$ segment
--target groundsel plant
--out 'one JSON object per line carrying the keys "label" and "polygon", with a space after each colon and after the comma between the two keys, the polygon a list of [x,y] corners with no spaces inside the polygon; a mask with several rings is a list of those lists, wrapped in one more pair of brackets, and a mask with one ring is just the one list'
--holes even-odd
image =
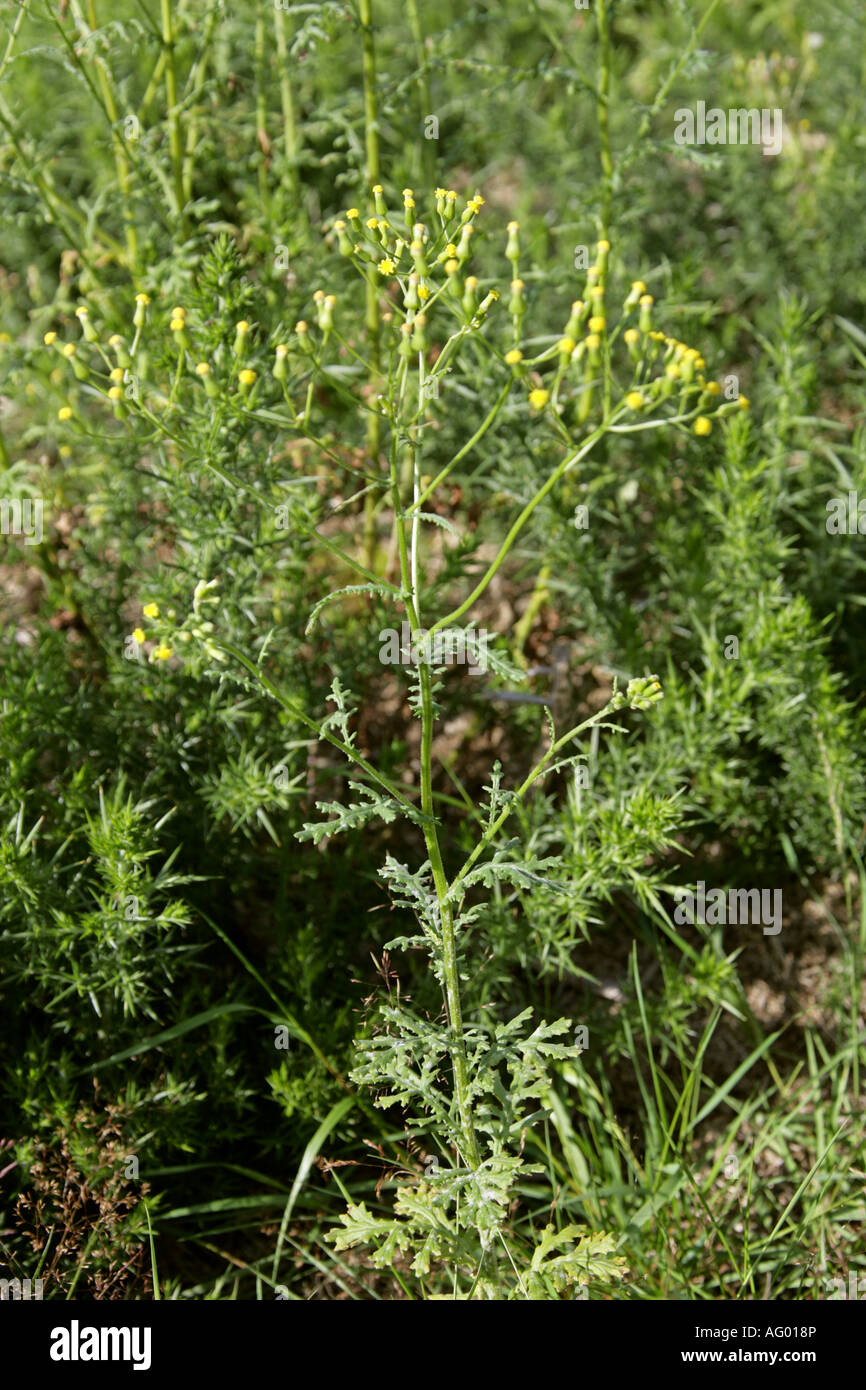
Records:
{"label": "groundsel plant", "polygon": [[[577,1057],[571,1022],[493,1018],[473,1001],[471,960],[484,950],[485,902],[500,884],[547,884],[557,867],[508,838],[508,822],[543,778],[578,767],[589,730],[622,731],[610,717],[623,710],[648,711],[663,695],[655,675],[637,673],[594,714],[560,730],[547,712],[540,757],[509,787],[499,763],[492,767],[471,850],[458,862],[435,795],[434,739],[446,670],[430,661],[438,631],[463,632],[471,651],[473,613],[546,496],[578,472],[600,441],[639,431],[681,429],[709,435],[714,421],[748,404],[725,401],[699,350],[665,333],[645,283],[623,276],[606,238],[558,327],[530,326],[533,295],[521,275],[520,227],[511,221],[502,239],[510,272],[500,287],[471,273],[485,200],[438,188],[421,216],[412,189],[393,201],[377,183],[366,214],[352,206],[326,234],[365,286],[363,297],[317,290],[293,331],[268,333],[254,320],[255,292],[245,293],[245,317],[227,324],[217,275],[212,304],[200,296],[197,310],[161,303],[154,289],[136,294],[131,334],[112,334],[104,345],[87,305],[79,307],[80,340],[46,334],[46,349],[63,357],[68,375],[57,419],[73,440],[100,398],[141,445],[165,447],[172,465],[210,475],[274,525],[274,490],[231,464],[232,440],[253,435],[268,456],[276,440],[295,440],[316,451],[319,472],[294,484],[312,489],[308,506],[285,506],[282,521],[306,546],[320,546],[355,582],[334,588],[313,605],[307,629],[311,634],[328,604],[364,605],[373,643],[384,613],[394,627],[408,622],[412,656],[396,671],[420,730],[417,782],[396,784],[359,746],[353,695],[334,679],[331,713],[316,719],[269,674],[269,651],[280,642],[279,629],[251,635],[247,649],[221,635],[220,577],[207,547],[191,597],[181,570],[169,603],[143,593],[141,617],[127,639],[126,656],[258,690],[352,764],[351,799],[317,803],[323,818],[302,828],[298,837],[318,844],[373,821],[407,820],[424,848],[412,867],[389,855],[380,872],[394,905],[412,925],[387,948],[423,951],[443,996],[442,1016],[430,1018],[403,1001],[383,1003],[360,1039],[352,1081],[371,1092],[378,1108],[403,1110],[408,1153],[428,1155],[416,1171],[405,1169],[390,1213],[351,1203],[331,1239],[338,1249],[359,1246],[423,1297],[558,1298],[620,1279],[626,1264],[607,1234],[568,1224],[530,1232],[514,1224],[522,1186],[538,1170],[522,1158],[526,1132],[543,1121],[554,1066]],[[525,435],[537,481],[475,582],[431,611],[444,586],[434,574],[432,538],[461,541],[447,512],[445,483],[484,438],[503,428]],[[321,526],[321,482],[328,469],[359,484],[350,503],[374,519],[380,543],[370,553],[349,527],[344,545]],[[460,433],[465,405],[448,378],[479,363],[491,396],[451,457],[441,457],[435,424]],[[347,428],[374,415],[381,454],[351,468],[327,427],[336,400],[350,407]],[[486,653],[494,676],[512,681],[522,678],[518,645],[502,638]],[[380,317],[376,361],[364,357],[364,308],[373,299]],[[224,245],[213,254],[227,263],[233,254]]]}

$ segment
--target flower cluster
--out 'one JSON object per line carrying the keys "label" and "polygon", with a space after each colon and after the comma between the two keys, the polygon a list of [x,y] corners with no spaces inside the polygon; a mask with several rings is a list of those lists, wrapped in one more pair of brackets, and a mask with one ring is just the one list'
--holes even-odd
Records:
{"label": "flower cluster", "polygon": [[458,208],[458,194],[452,189],[436,188],[435,209],[430,224],[417,219],[414,190],[403,189],[401,210],[388,210],[382,185],[375,185],[371,192],[375,213],[364,219],[357,207],[350,208],[332,225],[340,251],[351,260],[362,274],[386,282],[385,299],[379,302],[383,322],[391,323],[396,302],[399,319],[399,350],[402,357],[425,351],[429,345],[429,313],[436,301],[445,296],[466,322],[480,323],[499,296],[495,289],[480,297],[478,278],[466,273],[474,227],[485,200],[477,193]]}
{"label": "flower cluster", "polygon": [[204,615],[204,606],[219,604],[219,596],[215,591],[218,587],[219,580],[200,580],[197,584],[193,596],[192,608],[183,621],[178,624],[175,610],[170,609],[164,615],[156,602],[150,601],[142,606],[143,620],[147,620],[149,629],[137,625],[127,640],[128,650],[137,657],[147,642],[152,643],[148,658],[151,663],[167,662],[178,650],[196,640],[211,659],[224,663],[225,657],[213,641],[214,624]]}
{"label": "flower cluster", "polygon": [[[526,283],[520,276],[520,222],[510,221],[504,250],[511,269],[508,309],[511,342],[501,357],[516,379],[527,384],[529,409],[539,415],[574,401],[574,421],[580,426],[587,421],[601,394],[607,418],[632,415],[668,403],[667,418],[690,422],[697,436],[709,434],[714,416],[749,407],[745,396],[732,403],[722,401],[719,384],[705,376],[706,363],[699,350],[658,330],[654,324],[654,298],[643,281],[633,281],[611,323],[610,241],[597,242],[595,261],[586,271],[585,284],[561,332],[533,356],[527,351],[540,337],[523,333],[527,308]],[[381,318],[389,325],[397,317],[398,351],[406,357],[428,350],[430,314],[438,300],[457,312],[465,328],[480,327],[499,296],[497,288],[480,289],[478,278],[470,273],[471,244],[485,199],[475,193],[460,208],[455,190],[436,189],[435,212],[428,223],[417,219],[414,190],[404,188],[401,209],[389,209],[381,184],[372,189],[373,214],[365,218],[355,206],[332,224],[339,248],[368,280],[385,287],[378,295]],[[624,347],[630,381],[624,387],[614,350]]]}
{"label": "flower cluster", "polygon": [[[634,280],[621,305],[617,325],[610,327],[608,273],[611,245],[606,239],[597,242],[595,263],[588,267],[582,297],[573,302],[569,318],[556,342],[528,361],[520,344],[525,284],[518,276],[512,280],[510,310],[516,338],[504,359],[518,378],[530,375],[529,406],[535,413],[559,406],[569,395],[577,396],[576,421],[581,425],[588,419],[598,394],[608,384],[605,404],[608,411],[615,381],[613,351],[620,337],[630,359],[632,379],[626,391],[618,393],[617,410],[636,413],[672,398],[677,418],[691,417],[696,435],[707,435],[711,429],[711,415],[749,407],[745,396],[732,403],[721,403],[719,384],[704,377],[706,363],[699,351],[653,327],[654,298],[643,281]],[[519,256],[519,224],[509,223],[505,255],[516,273]],[[555,364],[553,376],[542,380],[537,368],[548,362]]]}

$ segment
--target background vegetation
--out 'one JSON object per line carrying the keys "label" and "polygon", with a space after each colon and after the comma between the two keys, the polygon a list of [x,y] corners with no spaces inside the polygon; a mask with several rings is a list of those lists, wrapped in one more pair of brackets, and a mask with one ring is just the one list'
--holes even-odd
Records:
{"label": "background vegetation", "polygon": [[[42,542],[1,536],[0,915],[3,1066],[0,1070],[0,1275],[44,1278],[46,1298],[814,1298],[866,1267],[863,1251],[864,688],[863,535],[827,532],[827,501],[866,491],[864,20],[859,0],[599,0],[582,10],[562,0],[229,6],[218,0],[6,0],[0,31],[0,461],[3,497],[44,499]],[[386,817],[320,839],[315,802],[349,804],[357,771],[316,732],[323,722],[416,804],[422,751],[407,685],[379,661],[379,630],[400,619],[381,592],[343,594],[306,627],[313,608],[358,574],[399,583],[371,401],[400,366],[373,348],[378,310],[334,228],[355,204],[366,218],[375,181],[392,209],[410,187],[431,226],[436,187],[484,197],[471,246],[479,299],[496,284],[503,328],[472,333],[424,427],[424,478],[447,465],[479,427],[509,380],[507,223],[517,220],[535,352],[556,343],[586,282],[579,249],[609,238],[613,300],[640,278],[663,310],[663,329],[702,351],[709,375],[735,374],[751,404],[699,436],[687,427],[605,436],[580,471],[542,499],[473,616],[497,635],[502,668],[483,679],[456,668],[441,678],[432,796],[449,873],[471,853],[497,761],[507,787],[517,787],[547,746],[541,706],[494,698],[490,689],[545,695],[558,668],[554,715],[564,730],[598,713],[618,683],[657,673],[665,699],[585,737],[575,762],[534,786],[495,846],[518,870],[490,876],[462,962],[472,1028],[533,1018],[588,1030],[582,1046],[555,1052],[510,1131],[524,1164],[496,1215],[498,1264],[521,1271],[514,1284],[453,1232],[425,1263],[389,1227],[397,1192],[423,1193],[456,1153],[443,1124],[422,1125],[363,1071],[370,1042],[443,1021],[441,981],[427,963],[405,895],[389,894],[380,866],[423,863],[418,824]],[[423,563],[442,611],[463,599],[559,456],[526,399],[529,377],[436,494]],[[673,142],[675,110],[706,105],[782,109],[785,141],[777,158],[753,146],[696,149]],[[675,925],[672,888],[696,883],[782,889],[784,927]],[[548,1228],[593,1255],[559,1276],[534,1257]],[[108,399],[109,370],[135,342],[143,400]],[[310,366],[294,324],[324,339],[319,291],[336,296],[336,336]],[[348,1206],[369,1216],[367,1244],[327,1240]],[[287,428],[273,345],[290,344],[287,396],[303,427]],[[422,353],[433,366],[444,342],[433,316]],[[237,381],[240,358],[256,376],[254,405]],[[130,659],[129,633],[148,629],[145,659]],[[189,367],[211,364],[215,396]]]}

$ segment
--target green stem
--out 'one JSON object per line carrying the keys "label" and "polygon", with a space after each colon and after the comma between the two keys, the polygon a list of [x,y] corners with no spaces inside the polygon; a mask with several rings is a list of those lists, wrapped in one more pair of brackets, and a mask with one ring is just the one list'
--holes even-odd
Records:
{"label": "green stem", "polygon": [[435,162],[433,156],[433,142],[426,138],[424,128],[427,118],[433,114],[431,110],[431,96],[424,36],[418,0],[407,0],[408,15],[415,45],[418,68],[419,127],[421,176],[428,192],[432,189],[435,179]]}
{"label": "green stem", "polygon": [[256,134],[259,147],[258,182],[260,199],[263,212],[267,218],[269,204],[267,115],[265,81],[265,27],[262,0],[258,0],[255,29],[254,56],[256,99],[255,103],[256,115]]}
{"label": "green stem", "polygon": [[[474,1169],[480,1165],[480,1159],[469,1092],[468,1060],[465,1043],[456,938],[452,906],[448,899],[448,882],[443,863],[435,818],[432,782],[432,749],[434,722],[431,673],[428,664],[420,662],[418,667],[422,712],[422,727],[420,757],[421,804],[424,817],[424,835],[437,898],[441,931],[443,976],[451,1042],[451,1053],[455,1091],[466,1163]],[[420,617],[413,589],[411,569],[396,461],[392,454],[391,483],[403,595],[413,639],[420,628]]]}
{"label": "green stem", "polygon": [[549,563],[544,563],[538,573],[529,604],[515,629],[514,652],[518,659],[522,658],[523,651],[536,617],[549,595],[548,583],[551,572],[551,567]]}
{"label": "green stem", "polygon": [[576,452],[567,456],[554,471],[543,486],[523,509],[513,524],[496,556],[482,578],[464,602],[434,624],[430,631],[430,635],[445,627],[457,622],[485,590],[501,566],[527,521],[544,497],[554,488],[566,471],[584,458],[609,428],[610,421],[605,419]]}
{"label": "green stem", "polygon": [[477,843],[451,884],[448,893],[453,895],[454,890],[465,877],[487,846],[492,843],[501,828],[534,784],[543,774],[548,765],[559,751],[579,735],[603,721],[609,714],[623,705],[609,701],[605,707],[552,742],[546,753],[532,769],[521,785],[514,793],[508,804]]}
{"label": "green stem", "polygon": [[[116,132],[119,116],[113,88],[105,62],[101,57],[97,57],[95,63],[101,94],[112,132],[112,142],[119,187],[122,195],[123,213],[126,241],[129,258],[129,268],[134,278],[138,273],[138,243],[132,208],[130,172],[123,143]],[[88,0],[88,20],[91,32],[97,27],[95,0]],[[84,28],[83,17],[76,16],[80,28]]]}
{"label": "green stem", "polygon": [[161,33],[165,62],[164,78],[174,191],[175,211],[180,223],[182,238],[186,238],[187,224],[185,214],[184,177],[184,157],[182,123],[178,104],[177,73],[175,58],[175,32],[173,22],[171,0],[161,0]]}
{"label": "green stem", "polygon": [[599,66],[597,86],[597,119],[600,142],[600,152],[603,180],[602,186],[601,239],[609,240],[614,167],[611,145],[609,123],[609,97],[611,58],[611,49],[608,8],[608,0],[596,0],[599,40]]}
{"label": "green stem", "polygon": [[[367,195],[371,212],[375,210],[370,189],[380,181],[380,160],[378,102],[372,0],[360,0],[360,22],[362,31],[365,139]],[[381,357],[378,292],[374,272],[366,276],[365,309],[365,324],[367,347],[371,369],[369,381],[371,400],[375,400],[379,385]],[[365,498],[363,548],[364,564],[371,569],[375,568],[376,542],[376,495],[371,492]],[[372,471],[377,472],[381,445],[381,424],[378,412],[372,411],[367,420],[367,451]]]}
{"label": "green stem", "polygon": [[293,199],[298,200],[300,194],[299,161],[300,150],[298,137],[295,101],[290,72],[283,10],[275,6],[274,19],[280,74],[280,88],[283,122],[285,155],[289,190]]}

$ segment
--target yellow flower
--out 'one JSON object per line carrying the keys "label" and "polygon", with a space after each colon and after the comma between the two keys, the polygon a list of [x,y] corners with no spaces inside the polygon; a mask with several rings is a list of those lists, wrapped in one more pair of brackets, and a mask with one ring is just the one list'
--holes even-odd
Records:
{"label": "yellow flower", "polygon": [[606,325],[606,319],[602,316],[594,316],[589,319],[588,327],[593,334],[601,333],[604,329]]}
{"label": "yellow flower", "polygon": [[646,284],[642,281],[636,281],[632,283],[631,289],[633,293],[639,296],[645,294],[646,290]]}
{"label": "yellow flower", "polygon": [[665,369],[665,375],[672,380],[679,378],[681,374],[679,365],[674,362],[670,362]]}
{"label": "yellow flower", "polygon": [[694,423],[694,431],[697,436],[707,436],[711,432],[712,426],[711,420],[705,416],[699,416]]}
{"label": "yellow flower", "polygon": [[521,350],[517,348],[513,348],[506,353],[505,358],[505,363],[512,366],[518,364],[523,358],[523,354]]}
{"label": "yellow flower", "polygon": [[275,354],[277,358],[282,359],[286,357],[288,352],[288,348],[286,344],[281,343],[276,345],[275,350]]}
{"label": "yellow flower", "polygon": [[574,339],[568,336],[564,336],[558,343],[558,349],[559,353],[570,356],[575,347],[575,343]]}
{"label": "yellow flower", "polygon": [[171,316],[173,317],[186,318],[186,309],[182,306],[174,306],[171,311]]}
{"label": "yellow flower", "polygon": [[384,191],[382,184],[377,184],[372,187],[373,194],[380,194]]}
{"label": "yellow flower", "polygon": [[209,375],[211,370],[210,366],[208,362],[201,362],[196,365],[195,370],[196,374],[202,377]]}
{"label": "yellow flower", "polygon": [[740,409],[745,411],[749,409],[750,405],[749,399],[746,396],[742,395],[738,397],[738,405]]}
{"label": "yellow flower", "polygon": [[236,323],[236,333],[243,336],[249,332],[250,328],[249,322],[245,320],[242,320]]}
{"label": "yellow flower", "polygon": [[124,373],[123,368],[117,367],[111,370],[109,375],[112,382],[119,383],[123,381]]}
{"label": "yellow flower", "polygon": [[79,306],[75,311],[75,315],[81,320],[89,316],[89,309],[85,306]]}
{"label": "yellow flower", "polygon": [[295,331],[297,334],[302,336],[308,332],[308,326],[306,322],[300,319],[295,326]]}
{"label": "yellow flower", "polygon": [[57,333],[53,331],[49,331],[44,334],[43,341],[46,346],[52,345],[55,341],[57,337]]}
{"label": "yellow flower", "polygon": [[591,352],[595,352],[599,349],[601,341],[599,336],[596,334],[589,334],[585,340],[587,349]]}
{"label": "yellow flower", "polygon": [[395,267],[393,259],[385,257],[378,265],[379,273],[383,275],[390,275],[394,273]]}
{"label": "yellow flower", "polygon": [[547,404],[550,398],[550,391],[540,388],[535,388],[529,394],[529,402],[531,407],[536,410],[542,410]]}
{"label": "yellow flower", "polygon": [[146,639],[146,635],[143,629],[137,627],[133,630],[132,635],[133,639],[139,644],[143,644]]}
{"label": "yellow flower", "polygon": [[600,285],[591,285],[589,292],[589,296],[595,300],[601,300],[604,296],[604,287]]}
{"label": "yellow flower", "polygon": [[119,386],[112,386],[107,393],[109,399],[114,400],[121,400],[123,397],[123,388]]}
{"label": "yellow flower", "polygon": [[149,305],[150,301],[150,297],[145,293],[138,293],[135,297],[135,302],[140,305]]}
{"label": "yellow flower", "polygon": [[642,294],[639,300],[640,307],[645,308],[651,307],[654,303],[654,297],[648,294]]}
{"label": "yellow flower", "polygon": [[252,386],[256,379],[256,372],[249,368],[245,368],[238,373],[238,379],[242,387],[246,388]]}
{"label": "yellow flower", "polygon": [[624,341],[630,346],[635,344],[639,341],[640,335],[637,329],[632,328],[625,331],[624,336]]}
{"label": "yellow flower", "polygon": [[626,398],[626,403],[629,409],[636,411],[641,409],[644,403],[643,395],[638,391],[634,391],[627,394]]}
{"label": "yellow flower", "polygon": [[459,261],[453,258],[449,258],[445,263],[444,270],[450,276],[456,274],[459,269]]}
{"label": "yellow flower", "polygon": [[720,394],[720,385],[715,381],[709,381],[706,385],[705,389],[708,395],[715,396]]}
{"label": "yellow flower", "polygon": [[62,349],[62,354],[68,358],[72,358],[75,354],[76,348],[74,343],[67,343]]}
{"label": "yellow flower", "polygon": [[173,317],[170,322],[170,331],[174,333],[182,332],[185,328],[185,319],[181,317]]}
{"label": "yellow flower", "polygon": [[154,602],[150,602],[143,606],[143,612],[144,616],[150,619],[155,619],[159,617],[159,606]]}
{"label": "yellow flower", "polygon": [[73,413],[72,407],[65,406],[58,409],[58,419],[62,421],[67,421],[72,417]]}
{"label": "yellow flower", "polygon": [[608,253],[611,249],[611,245],[609,241],[604,239],[597,242],[597,250],[603,255]]}
{"label": "yellow flower", "polygon": [[172,648],[169,646],[163,643],[156,648],[153,653],[153,659],[160,661],[167,661],[172,655]]}

